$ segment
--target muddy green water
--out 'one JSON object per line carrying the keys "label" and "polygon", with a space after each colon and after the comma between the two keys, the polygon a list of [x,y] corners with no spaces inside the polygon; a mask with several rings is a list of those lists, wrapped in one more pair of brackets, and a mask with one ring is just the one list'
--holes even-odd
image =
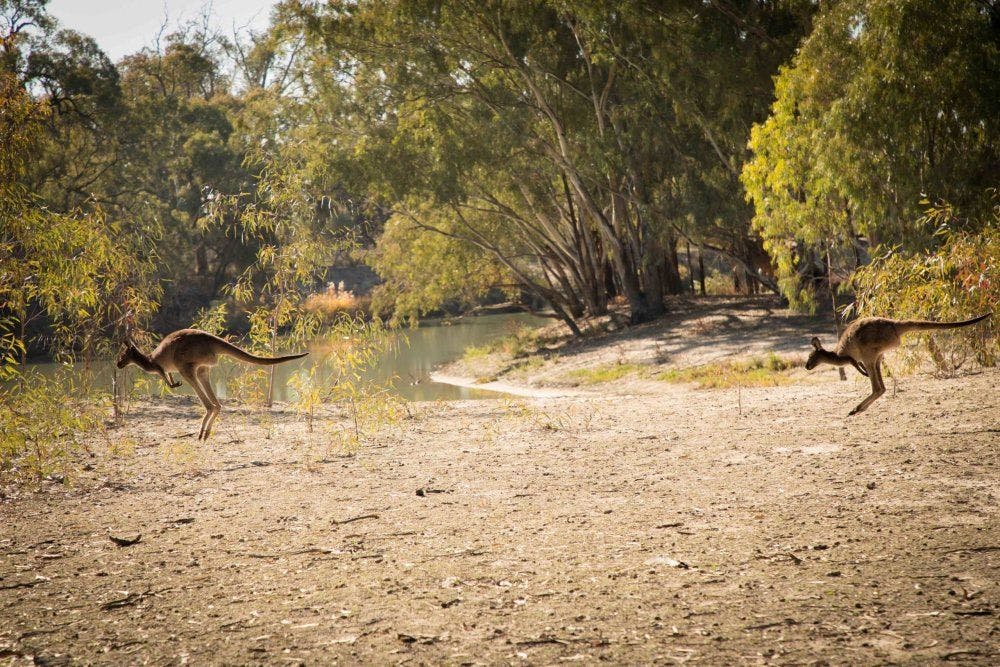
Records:
{"label": "muddy green water", "polygon": [[[369,379],[385,382],[392,380],[394,391],[407,400],[418,401],[451,400],[474,398],[498,398],[500,393],[436,383],[429,380],[429,373],[440,366],[461,357],[465,349],[471,346],[480,346],[525,326],[536,327],[551,321],[544,318],[520,313],[424,321],[417,329],[404,329],[400,343],[384,354],[375,367],[364,375]],[[287,384],[288,377],[315,361],[317,355],[311,355],[300,360],[276,366],[275,401],[295,400],[295,396]],[[228,364],[219,364],[212,373],[213,387],[220,398],[226,398],[228,394],[225,383]],[[109,362],[95,369],[97,373],[96,381],[110,386],[111,366]],[[54,373],[57,367],[55,363],[39,363],[32,366],[46,374]],[[152,383],[154,396],[165,389],[163,383],[158,380]],[[194,394],[186,383],[172,392],[184,394]],[[130,373],[142,372],[131,366]]]}

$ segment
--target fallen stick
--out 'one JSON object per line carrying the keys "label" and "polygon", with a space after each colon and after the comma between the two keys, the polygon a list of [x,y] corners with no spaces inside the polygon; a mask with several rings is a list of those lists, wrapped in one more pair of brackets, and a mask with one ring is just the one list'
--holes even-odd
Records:
{"label": "fallen stick", "polygon": [[49,579],[36,579],[36,580],[25,582],[21,582],[13,584],[8,585],[0,586],[0,590],[11,590],[21,588],[26,588],[35,586],[41,584]]}
{"label": "fallen stick", "polygon": [[121,537],[110,534],[108,536],[110,540],[120,547],[125,547],[135,545],[141,541],[142,535],[137,532],[134,537]]}
{"label": "fallen stick", "polygon": [[150,589],[141,593],[130,593],[123,598],[118,599],[107,602],[100,605],[100,609],[106,611],[118,609],[135,604],[145,598],[153,595],[153,591]]}
{"label": "fallen stick", "polygon": [[349,523],[365,519],[376,519],[380,516],[376,514],[365,514],[353,517],[342,520],[332,519],[331,522],[335,525],[340,525]]}
{"label": "fallen stick", "polygon": [[798,624],[797,620],[790,618],[785,618],[787,619],[756,625],[748,626],[743,629],[748,630],[760,630],[783,626],[789,626]]}
{"label": "fallen stick", "polygon": [[521,646],[531,646],[547,644],[558,644],[566,646],[570,645],[570,642],[556,637],[540,637],[536,639],[527,639],[514,642],[514,645]]}

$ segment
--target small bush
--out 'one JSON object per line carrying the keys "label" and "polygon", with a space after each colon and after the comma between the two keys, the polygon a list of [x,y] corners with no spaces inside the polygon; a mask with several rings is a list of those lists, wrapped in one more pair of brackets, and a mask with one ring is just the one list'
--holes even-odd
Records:
{"label": "small bush", "polygon": [[50,379],[38,373],[28,373],[0,391],[0,482],[27,482],[58,473],[65,475],[72,466],[73,457],[84,449],[83,436],[102,426],[107,406],[76,384],[68,372]]}
{"label": "small bush", "polygon": [[721,272],[713,268],[705,278],[706,293],[709,295],[735,295],[737,292],[734,286],[732,276]]}
{"label": "small bush", "polygon": [[[924,220],[937,226],[940,245],[935,249],[916,254],[902,254],[895,248],[879,248],[872,262],[855,274],[856,302],[849,310],[864,316],[891,317],[901,319],[964,320],[995,310],[1000,301],[1000,205],[993,212],[994,218],[978,233],[952,231],[955,221],[948,207],[931,208]],[[938,372],[951,373],[972,359],[984,366],[994,366],[1000,358],[1000,323],[998,314],[977,326],[911,336],[911,341],[924,341]],[[912,368],[920,358],[919,345],[903,346],[904,361]]]}
{"label": "small bush", "polygon": [[331,285],[326,291],[312,294],[306,298],[303,308],[306,312],[320,316],[325,321],[331,321],[340,313],[353,314],[368,310],[371,301],[367,298],[356,296],[352,291],[339,288]]}
{"label": "small bush", "polygon": [[512,368],[522,372],[531,372],[541,369],[546,363],[546,357],[536,354],[534,355],[524,357]]}
{"label": "small bush", "polygon": [[469,361],[482,358],[498,352],[514,358],[526,357],[532,355],[547,340],[540,336],[538,328],[521,325],[514,329],[510,334],[503,336],[481,346],[471,346],[464,351],[463,356],[464,360]]}
{"label": "small bush", "polygon": [[747,361],[737,361],[703,365],[680,369],[670,369],[657,374],[655,378],[666,382],[685,383],[695,383],[700,388],[729,388],[737,386],[747,387],[760,386],[776,386],[789,383],[791,381],[786,371],[800,364],[797,360],[781,357],[772,353],[766,357],[756,357]]}
{"label": "small bush", "polygon": [[[392,380],[379,380],[369,376],[385,354],[395,351],[400,343],[406,344],[406,339],[393,328],[385,326],[381,320],[341,314],[334,324],[321,330],[322,337],[315,340],[311,347],[312,363],[297,371],[288,382],[295,395],[294,407],[305,417],[308,434],[313,434],[315,428],[322,431],[321,436],[328,446],[336,444],[344,451],[351,451],[384,428],[398,423],[407,412],[405,405],[392,391]],[[318,414],[336,405],[346,419],[340,420],[320,419]]]}
{"label": "small bush", "polygon": [[571,371],[566,374],[567,378],[582,384],[597,384],[615,381],[630,375],[648,372],[650,366],[636,363],[612,363],[590,368]]}

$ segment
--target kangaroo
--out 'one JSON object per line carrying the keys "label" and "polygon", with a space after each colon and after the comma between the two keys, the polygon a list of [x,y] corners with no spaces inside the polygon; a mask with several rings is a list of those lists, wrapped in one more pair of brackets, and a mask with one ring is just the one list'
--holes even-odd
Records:
{"label": "kangaroo", "polygon": [[127,341],[115,364],[120,370],[132,362],[147,372],[158,374],[170,388],[177,388],[183,383],[174,380],[173,372],[178,372],[193,388],[206,409],[198,439],[208,439],[213,424],[221,410],[221,404],[212,390],[210,379],[210,369],[217,363],[219,355],[227,355],[244,362],[260,365],[272,365],[304,357],[308,352],[272,358],[255,356],[221,338],[197,329],[181,329],[167,335],[149,356],[141,352],[131,340]]}
{"label": "kangaroo", "polygon": [[834,351],[824,349],[818,337],[812,337],[811,344],[815,348],[806,361],[805,368],[811,370],[821,363],[841,366],[852,364],[861,374],[870,377],[873,392],[850,412],[849,416],[863,412],[886,391],[881,371],[881,363],[885,352],[899,346],[902,335],[911,332],[955,328],[973,325],[991,316],[991,312],[969,320],[958,322],[938,322],[919,320],[897,320],[882,318],[861,318],[850,323],[842,333]]}

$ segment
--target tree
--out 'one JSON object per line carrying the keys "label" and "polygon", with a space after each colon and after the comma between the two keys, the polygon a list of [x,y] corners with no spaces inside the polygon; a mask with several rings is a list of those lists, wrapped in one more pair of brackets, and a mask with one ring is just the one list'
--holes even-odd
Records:
{"label": "tree", "polygon": [[755,157],[743,170],[743,181],[755,207],[754,224],[778,264],[783,292],[794,301],[810,303],[815,295],[798,274],[810,257],[839,247],[856,266],[855,241],[861,235],[873,245],[892,240],[911,252],[929,246],[934,230],[920,212],[927,202],[948,201],[965,220],[984,220],[989,206],[988,188],[1000,182],[1000,23],[994,3],[924,0],[862,2],[854,0],[835,4],[817,19],[815,28],[791,64],[781,70],[771,116],[752,130],[750,144]]}
{"label": "tree", "polygon": [[[454,2],[428,4],[375,1],[318,6],[286,3],[284,30],[297,25],[306,37],[306,90],[319,127],[309,137],[326,157],[327,169],[353,184],[350,190],[367,192],[426,233],[448,235],[503,266],[524,290],[542,299],[572,327],[580,315],[605,313],[610,296],[623,294],[637,323],[663,312],[663,293],[681,290],[675,246],[680,235],[731,254],[746,267],[756,263],[748,233],[749,209],[741,200],[737,178],[749,125],[766,111],[770,75],[809,20],[808,3],[710,3],[707,12],[684,3],[630,3],[611,10],[603,3],[532,2],[519,4]],[[751,74],[731,75],[718,85],[704,84],[719,73],[706,66]],[[726,53],[712,62],[702,57],[715,50]]]}

